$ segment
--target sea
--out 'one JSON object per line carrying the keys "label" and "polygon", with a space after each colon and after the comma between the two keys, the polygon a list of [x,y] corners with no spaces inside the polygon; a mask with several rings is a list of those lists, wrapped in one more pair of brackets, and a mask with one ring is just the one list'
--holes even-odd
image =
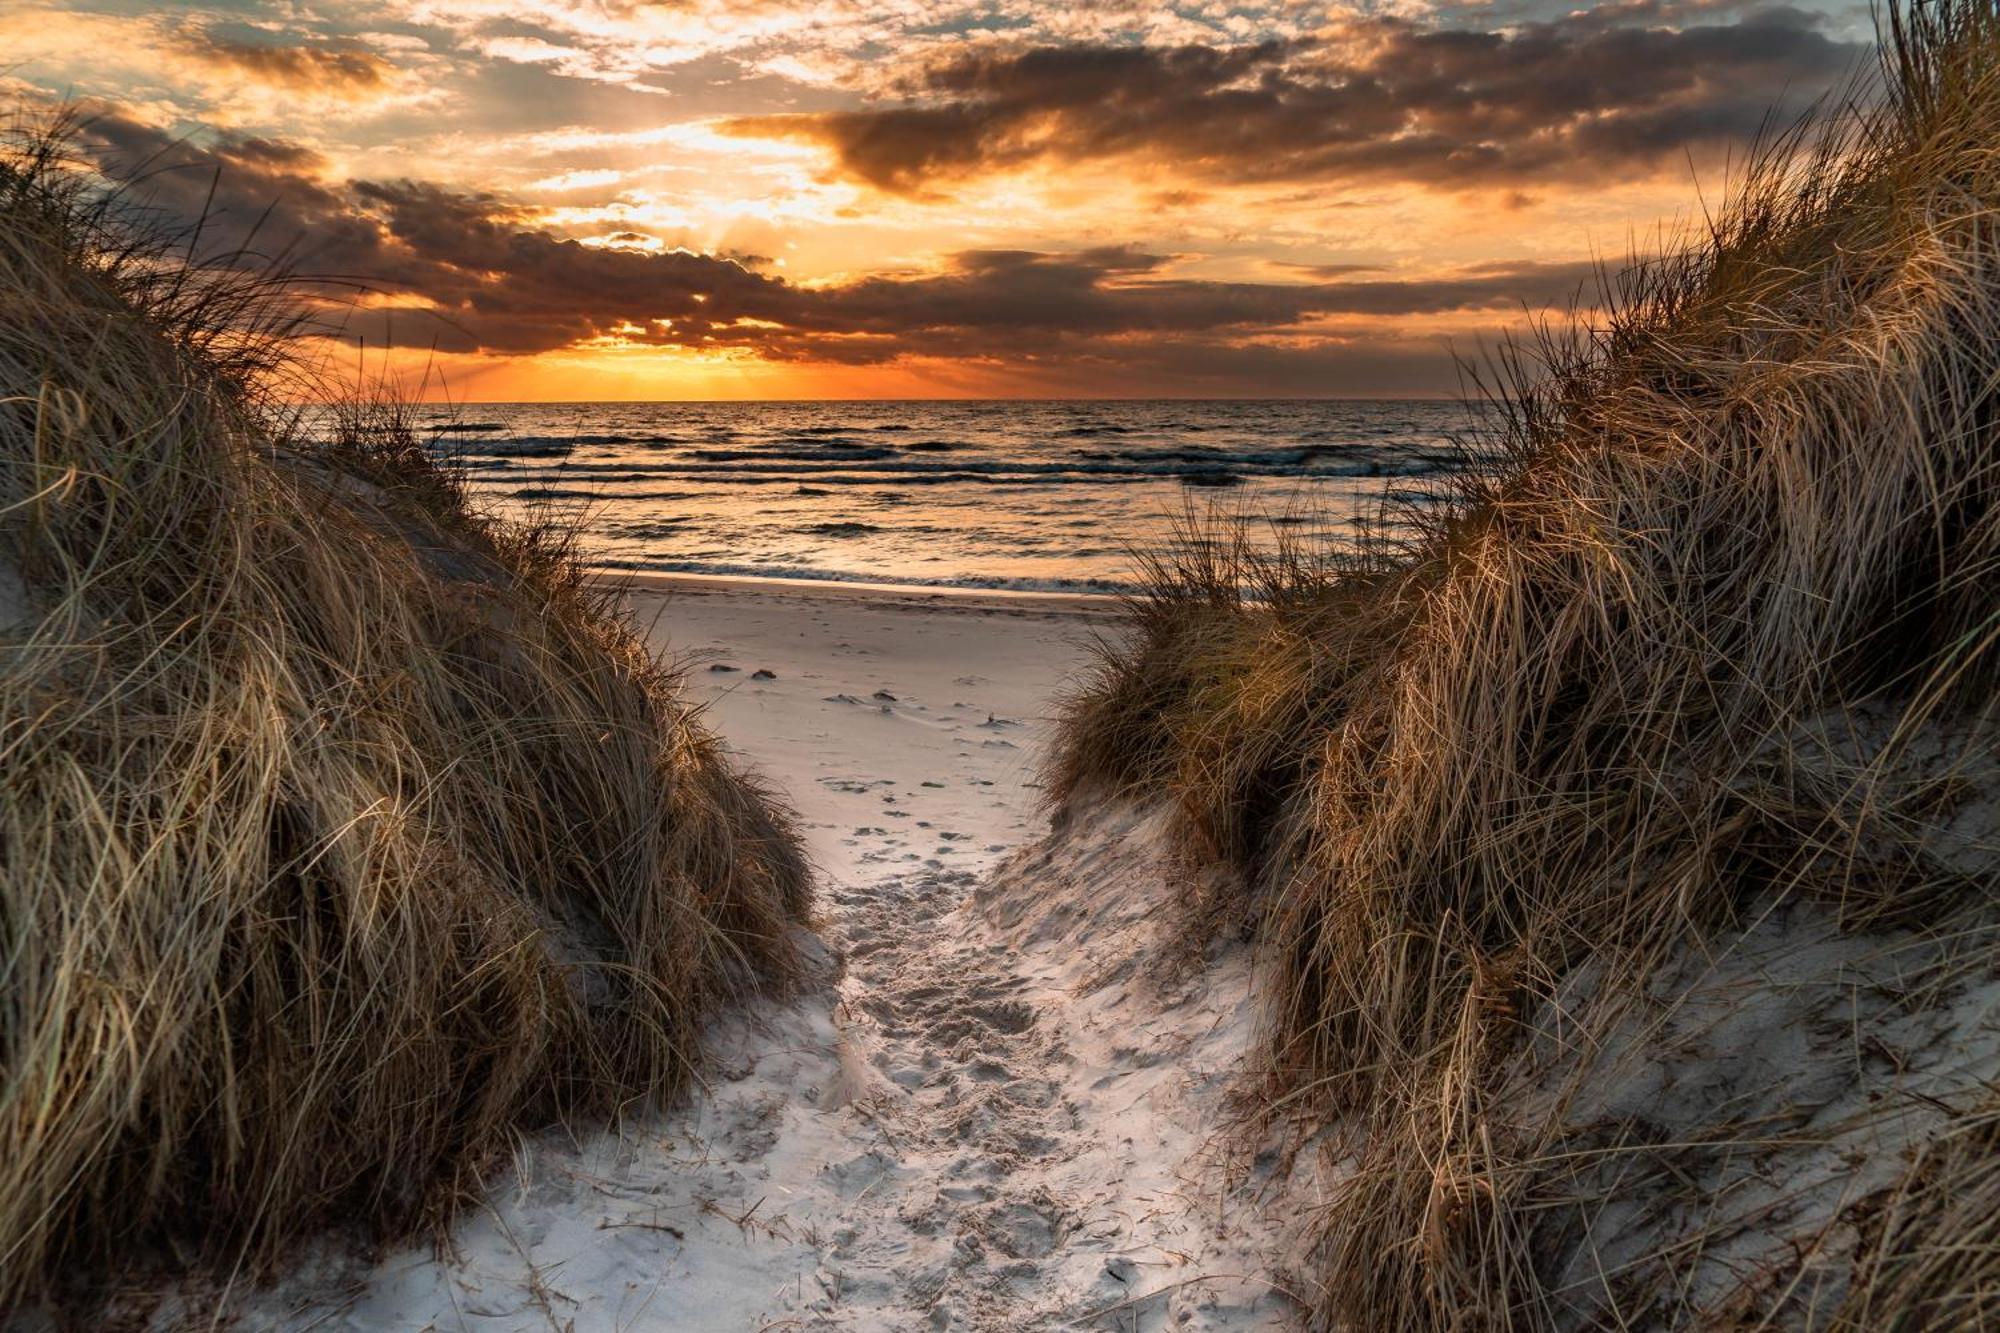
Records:
{"label": "sea", "polygon": [[1258,541],[1288,539],[1335,552],[1434,493],[1438,479],[1478,462],[1463,443],[1472,419],[1461,404],[1417,401],[842,401],[836,402],[479,404],[420,410],[433,446],[462,467],[477,501],[491,509],[574,523],[590,563],[609,569],[887,584],[1112,593],[1131,587],[1139,560],[1168,541],[1188,516],[1241,515]]}

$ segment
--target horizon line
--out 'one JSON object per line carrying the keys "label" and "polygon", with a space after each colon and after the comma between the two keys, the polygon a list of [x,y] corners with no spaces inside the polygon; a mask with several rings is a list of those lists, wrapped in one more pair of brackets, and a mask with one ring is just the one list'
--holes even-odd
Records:
{"label": "horizon line", "polygon": [[[685,405],[866,403],[873,404],[1096,403],[1429,403],[1471,405],[1477,401],[1462,395],[1442,394],[1364,395],[1276,395],[970,396],[868,396],[696,398],[571,398],[415,399],[410,406],[452,408],[514,406],[572,406],[681,404]],[[354,399],[297,400],[294,406],[322,406]]]}

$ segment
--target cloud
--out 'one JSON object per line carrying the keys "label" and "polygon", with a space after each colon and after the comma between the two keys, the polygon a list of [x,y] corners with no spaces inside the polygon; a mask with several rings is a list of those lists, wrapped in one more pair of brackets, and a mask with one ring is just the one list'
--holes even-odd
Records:
{"label": "cloud", "polygon": [[[1501,312],[1564,300],[1592,279],[1588,263],[1489,263],[1434,278],[1360,276],[1345,267],[1303,269],[1307,282],[1211,281],[1174,276],[1174,258],[1127,245],[1072,250],[968,249],[948,256],[935,272],[873,274],[822,285],[799,284],[762,271],[759,259],[629,245],[586,244],[540,228],[533,213],[504,198],[417,181],[333,181],[317,153],[283,141],[231,135],[195,144],[110,111],[93,122],[90,144],[105,172],[167,224],[188,230],[199,216],[205,249],[236,264],[282,254],[306,274],[328,320],[373,342],[434,343],[440,351],[527,354],[596,343],[742,352],[772,361],[868,365],[915,359],[1004,361],[1023,367],[1071,364],[1192,367],[1205,347],[1211,368],[1253,366],[1259,356],[1294,378],[1315,361],[1312,349],[1344,345],[1354,334],[1328,329],[1328,321]],[[350,309],[338,303],[343,283],[360,284],[401,307]],[[1281,343],[1245,353],[1244,344],[1276,337]],[[1393,339],[1407,361],[1411,341]]]}
{"label": "cloud", "polygon": [[699,62],[727,62],[736,77],[758,73],[800,88],[850,87],[880,68],[885,50],[944,49],[961,44],[968,34],[1033,30],[1062,41],[1224,41],[1247,30],[1270,35],[1293,35],[1311,20],[1318,7],[1293,0],[1256,0],[1228,5],[1162,5],[1141,0],[1092,0],[1087,4],[1052,4],[1042,0],[642,0],[377,0],[393,14],[449,32],[462,45],[508,59],[556,63],[572,76],[619,84],[662,77]]}
{"label": "cloud", "polygon": [[724,124],[735,135],[805,140],[829,150],[839,171],[889,193],[920,194],[947,183],[1030,164],[1134,158],[1170,168],[1181,180],[1225,184],[1310,181],[1400,180],[1447,188],[1512,184],[1532,178],[1597,176],[1688,148],[1744,140],[1765,121],[1775,89],[1818,91],[1851,70],[1865,49],[1824,35],[1816,17],[1788,8],[1755,9],[1735,21],[1674,28],[1623,21],[1656,13],[1660,6],[1623,0],[1613,12],[1591,10],[1496,31],[1427,27],[1396,16],[1347,19],[1312,37],[1238,45],[988,44],[928,63],[900,79],[896,103],[813,113],[738,117]]}
{"label": "cloud", "polygon": [[183,52],[200,63],[275,87],[324,94],[367,94],[386,88],[395,69],[389,62],[367,50],[311,45],[278,45],[232,40],[202,28],[185,33],[180,44]]}
{"label": "cloud", "polygon": [[112,108],[92,107],[79,144],[153,226],[168,233],[187,235],[208,261],[246,265],[299,257],[308,250],[316,271],[384,271],[384,280],[394,282],[377,228],[353,211],[344,193],[320,181],[326,162],[315,150],[288,141],[243,134],[220,134],[205,145],[178,138]]}

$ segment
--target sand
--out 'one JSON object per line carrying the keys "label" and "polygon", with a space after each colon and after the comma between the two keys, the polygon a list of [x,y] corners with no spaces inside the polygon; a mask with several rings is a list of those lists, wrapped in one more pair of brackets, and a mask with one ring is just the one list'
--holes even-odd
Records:
{"label": "sand", "polygon": [[303,1329],[647,1330],[1092,1328],[1245,1330],[1294,1328],[1298,1307],[1270,1257],[1295,1251],[1282,1219],[1302,1217],[1306,1168],[1234,1125],[1226,1092],[1248,1051],[1255,1020],[1244,949],[1179,958],[1165,926],[1158,821],[1114,802],[1049,844],[1034,771],[1054,696],[1110,608],[1090,599],[933,594],[699,580],[652,580],[631,593],[659,645],[683,659],[720,732],[793,797],[820,873],[820,976],[797,996],[729,1016],[710,1031],[706,1084],[684,1106],[575,1139],[556,1132],[529,1139],[454,1228],[444,1252],[412,1248],[360,1263],[331,1245],[249,1303],[248,1324]]}
{"label": "sand", "polygon": [[633,581],[633,603],[654,644],[687,666],[688,679],[718,732],[776,784],[801,816],[822,889],[834,891],[912,869],[975,872],[1040,831],[1043,821],[1034,771],[1035,747],[1053,695],[1113,608],[1104,600],[1053,595],[902,591],[851,586],[658,577]]}

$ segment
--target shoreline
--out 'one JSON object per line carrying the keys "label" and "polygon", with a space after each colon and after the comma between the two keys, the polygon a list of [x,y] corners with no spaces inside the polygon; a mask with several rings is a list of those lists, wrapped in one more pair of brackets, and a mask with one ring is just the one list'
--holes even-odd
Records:
{"label": "shoreline", "polygon": [[1122,600],[1114,594],[850,581],[766,576],[623,570],[592,566],[588,576],[627,595],[712,597],[721,596],[800,599],[920,611],[1032,614],[1109,619],[1122,615]]}

